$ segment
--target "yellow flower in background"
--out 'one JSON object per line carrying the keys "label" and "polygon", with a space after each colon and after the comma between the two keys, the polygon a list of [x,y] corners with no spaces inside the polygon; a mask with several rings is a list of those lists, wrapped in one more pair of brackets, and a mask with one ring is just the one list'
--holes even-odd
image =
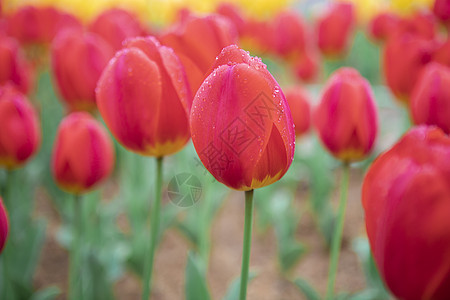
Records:
{"label": "yellow flower in background", "polygon": [[357,18],[358,22],[363,24],[367,23],[379,12],[386,6],[386,1],[380,0],[339,0],[337,1],[344,2],[348,2],[353,3],[354,6],[356,10]]}
{"label": "yellow flower in background", "polygon": [[[214,11],[217,5],[223,1],[217,0],[97,0],[93,1],[81,0],[10,0],[3,4],[6,12],[14,10],[21,6],[29,4],[36,5],[52,5],[75,15],[84,21],[89,21],[104,10],[109,8],[118,6],[136,13],[142,20],[162,25],[172,22],[174,19],[178,10],[182,8],[187,8],[199,13],[205,13]],[[261,0],[257,1],[253,0],[228,0],[242,8],[247,15],[259,18],[266,18],[271,16],[291,4],[294,0]]]}
{"label": "yellow flower in background", "polygon": [[391,1],[390,2],[390,9],[395,12],[401,15],[407,15],[411,13],[417,9],[424,8],[430,8],[432,5],[434,1],[432,0],[393,0]]}

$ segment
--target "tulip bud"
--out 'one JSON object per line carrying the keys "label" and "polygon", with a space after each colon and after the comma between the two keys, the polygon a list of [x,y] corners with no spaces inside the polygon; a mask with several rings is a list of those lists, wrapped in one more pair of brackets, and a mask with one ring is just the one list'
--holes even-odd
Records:
{"label": "tulip bud", "polygon": [[319,70],[319,65],[320,63],[318,55],[315,51],[310,50],[306,50],[297,60],[293,62],[294,72],[298,79],[305,82],[312,82],[317,78]]}
{"label": "tulip bud", "polygon": [[416,124],[436,125],[442,129],[445,133],[450,134],[450,68],[436,63],[431,63],[424,69],[413,91],[411,99],[411,110],[413,119]]}
{"label": "tulip bud", "polygon": [[106,124],[112,133],[123,146],[140,154],[159,157],[172,154],[182,149],[190,137],[188,116],[192,101],[189,86],[183,66],[173,50],[165,46],[161,46],[155,38],[151,37],[137,38],[127,41],[126,48],[118,52],[105,69],[98,83],[97,92],[97,104],[100,112]]}
{"label": "tulip bud", "polygon": [[433,8],[433,12],[435,16],[445,24],[448,26],[450,25],[450,1],[448,0],[435,0],[434,3]]}
{"label": "tulip bud", "polygon": [[447,40],[439,42],[439,45],[434,53],[433,58],[434,61],[447,66],[450,67],[450,39],[447,39]]}
{"label": "tulip bud", "polygon": [[53,77],[62,99],[67,105],[71,111],[85,110],[90,111],[95,110],[96,106],[95,97],[95,89],[99,78],[104,68],[114,53],[111,47],[98,35],[91,33],[85,33],[75,30],[67,30],[60,33],[53,41],[51,53]]}
{"label": "tulip bud", "polygon": [[409,34],[413,34],[425,39],[433,39],[436,34],[436,21],[434,17],[431,13],[421,12],[416,12],[411,16],[401,19],[395,31],[396,36],[397,35],[409,33]]}
{"label": "tulip bud", "polygon": [[136,16],[125,10],[117,8],[113,8],[105,11],[100,14],[89,26],[90,31],[99,35],[105,39],[113,48],[116,51],[122,48],[122,44],[125,39],[139,36],[144,33],[143,28]]}
{"label": "tulip bud", "polygon": [[345,162],[357,161],[365,158],[371,151],[374,145],[378,127],[377,120],[377,112],[373,94],[369,82],[359,74],[357,70],[350,68],[341,68],[333,74],[327,83],[323,92],[321,101],[315,112],[315,124],[322,141],[328,150],[337,158]]}
{"label": "tulip bud", "polygon": [[377,41],[382,42],[386,41],[393,33],[398,27],[400,20],[398,16],[392,13],[385,12],[376,15],[371,21],[369,25],[369,33],[372,38]]}
{"label": "tulip bud", "polygon": [[36,153],[39,147],[41,139],[40,127],[36,112],[25,96],[10,85],[0,87],[0,118],[1,122],[0,139],[0,166],[10,169],[18,167],[25,163],[32,155]]}
{"label": "tulip bud", "polygon": [[259,58],[251,56],[246,52],[233,45],[223,49],[216,62],[214,71],[205,79],[194,99],[190,119],[193,144],[203,164],[217,180],[234,189],[246,191],[268,185],[280,179],[288,169],[293,159],[295,144],[294,126],[288,104],[276,81]]}
{"label": "tulip bud", "polygon": [[367,233],[376,265],[387,286],[398,299],[410,300],[421,299],[446,300],[450,294],[450,266],[448,262],[450,250],[450,172],[450,138],[437,128],[422,126],[411,130],[394,146],[375,160],[365,177],[362,190],[362,203],[364,208]]}
{"label": "tulip bud", "polygon": [[222,3],[223,2],[219,3],[216,9],[217,14],[218,14],[227,18],[233,23],[239,35],[241,35],[244,29],[245,25],[245,21],[239,8],[236,4],[226,2]]}
{"label": "tulip bud", "polygon": [[309,95],[302,88],[298,87],[293,87],[285,90],[285,96],[290,108],[290,109],[295,127],[295,135],[298,137],[303,135],[309,131],[311,120],[311,110],[309,102]]}
{"label": "tulip bud", "polygon": [[22,43],[27,45],[32,44],[49,44],[60,30],[71,28],[81,29],[82,27],[81,23],[72,15],[62,12],[51,6],[36,7],[38,6],[27,5],[20,8],[9,17],[8,24],[8,34],[18,39]]}
{"label": "tulip bud", "polygon": [[355,14],[353,5],[350,3],[340,2],[331,4],[328,11],[317,21],[318,47],[325,56],[338,57],[344,55],[348,48],[352,38],[353,29],[355,22]]}
{"label": "tulip bud", "polygon": [[[273,40],[275,53],[286,60],[293,60],[302,55],[306,50],[306,46],[307,34],[304,22],[303,21],[300,16],[295,13],[288,11],[284,11],[277,14],[271,24],[273,29],[270,33],[274,35]],[[267,31],[265,35],[269,34]]]}
{"label": "tulip bud", "polygon": [[[216,57],[224,47],[236,43],[238,39],[237,31],[233,24],[226,18],[218,15],[210,15],[202,18],[191,16],[186,20],[162,35],[160,38],[162,44],[172,48],[182,61],[186,71],[191,88],[191,94],[194,95],[203,80],[214,63]],[[201,78],[199,79],[199,73]]]}
{"label": "tulip bud", "polygon": [[90,190],[101,181],[107,178],[110,174],[113,168],[114,162],[114,150],[112,142],[107,132],[100,123],[89,114],[85,112],[76,112],[68,115],[60,123],[53,147],[51,167],[53,176],[60,188],[68,192],[76,194],[82,193]]}
{"label": "tulip bud", "polygon": [[0,255],[6,243],[8,236],[9,228],[9,224],[7,211],[5,206],[4,206],[2,198],[0,196]]}
{"label": "tulip bud", "polygon": [[437,45],[434,41],[430,41],[410,34],[404,34],[390,39],[386,45],[383,56],[384,73],[387,84],[397,99],[408,104],[410,95],[420,73],[425,65],[431,61],[436,50]]}
{"label": "tulip bud", "polygon": [[25,58],[25,56],[16,40],[12,38],[0,35],[0,85],[9,82],[15,85],[22,93],[28,94],[32,88],[34,76],[32,67],[28,63]]}

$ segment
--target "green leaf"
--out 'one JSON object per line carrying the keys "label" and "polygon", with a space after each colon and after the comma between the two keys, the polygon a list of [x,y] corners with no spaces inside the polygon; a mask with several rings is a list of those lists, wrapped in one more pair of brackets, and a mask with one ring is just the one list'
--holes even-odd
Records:
{"label": "green leaf", "polygon": [[50,286],[42,290],[35,292],[30,300],[52,300],[56,298],[61,292],[58,288],[54,286]]}
{"label": "green leaf", "polygon": [[[235,300],[239,298],[240,288],[240,276],[235,279],[232,282],[228,288],[227,292],[223,300]],[[255,272],[249,272],[248,285],[257,275],[257,273]]]}
{"label": "green leaf", "polygon": [[279,258],[282,271],[285,272],[289,271],[299,260],[306,250],[304,246],[300,243],[295,241],[290,240],[289,242],[287,241],[281,244],[281,247],[279,251]]}
{"label": "green leaf", "polygon": [[201,269],[199,261],[197,257],[191,252],[188,255],[186,270],[186,275],[185,292],[186,300],[210,300],[211,298],[207,286],[207,284],[204,273],[204,270]]}
{"label": "green leaf", "polygon": [[299,288],[308,300],[319,300],[321,299],[318,293],[306,280],[299,278],[298,278],[294,280],[295,285]]}

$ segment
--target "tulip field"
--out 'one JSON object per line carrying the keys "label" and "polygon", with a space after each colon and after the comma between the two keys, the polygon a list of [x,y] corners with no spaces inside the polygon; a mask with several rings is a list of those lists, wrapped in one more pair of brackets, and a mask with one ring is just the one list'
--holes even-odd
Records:
{"label": "tulip field", "polygon": [[169,1],[0,0],[0,300],[135,300],[295,300],[450,300],[450,0],[353,0]]}

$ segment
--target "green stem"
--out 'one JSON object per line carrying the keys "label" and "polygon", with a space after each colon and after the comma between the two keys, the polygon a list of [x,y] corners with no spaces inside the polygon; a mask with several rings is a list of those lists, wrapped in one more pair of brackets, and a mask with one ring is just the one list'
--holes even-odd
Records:
{"label": "green stem", "polygon": [[82,283],[81,264],[82,264],[81,257],[81,246],[83,230],[82,217],[82,197],[77,194],[74,197],[73,221],[72,225],[73,237],[70,253],[69,280],[69,299],[75,300],[82,299],[83,289]]}
{"label": "green stem", "polygon": [[345,163],[343,166],[343,176],[341,184],[341,192],[339,206],[337,225],[334,232],[332,242],[330,257],[330,261],[327,290],[326,299],[333,299],[335,282],[338,263],[341,245],[343,229],[345,214],[347,203],[347,196],[349,180],[349,164]]}
{"label": "green stem", "polygon": [[151,231],[150,242],[148,246],[149,254],[145,261],[144,270],[144,276],[142,300],[148,300],[150,295],[151,289],[151,285],[152,275],[156,245],[158,240],[158,236],[160,219],[161,193],[162,181],[162,164],[163,158],[159,156],[156,160],[156,181],[155,192],[156,190],[153,206],[151,210]]}
{"label": "green stem", "polygon": [[243,249],[241,270],[240,293],[240,300],[246,300],[249,269],[250,258],[251,242],[252,227],[253,219],[253,190],[245,191],[245,221],[244,230]]}

